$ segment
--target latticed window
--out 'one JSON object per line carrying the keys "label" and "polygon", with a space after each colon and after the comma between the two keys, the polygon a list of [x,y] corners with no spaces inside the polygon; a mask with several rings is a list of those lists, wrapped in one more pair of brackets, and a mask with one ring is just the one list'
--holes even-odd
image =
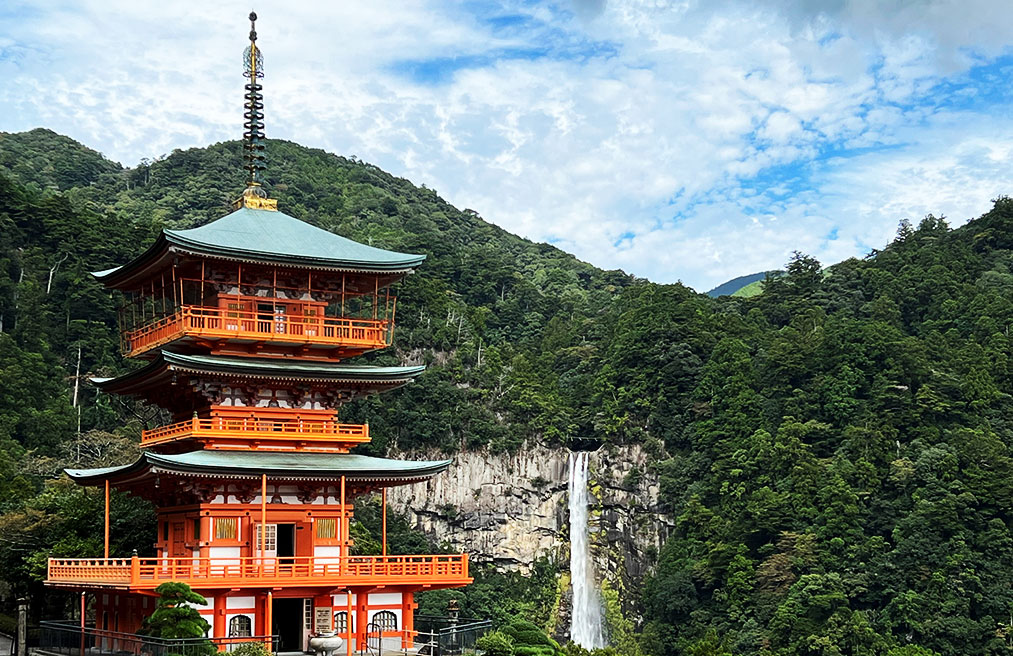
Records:
{"label": "latticed window", "polygon": [[238,537],[238,526],[239,518],[235,517],[220,517],[214,519],[215,533],[215,540],[236,540]]}
{"label": "latticed window", "polygon": [[[265,553],[277,552],[277,524],[267,524],[264,539],[264,545]],[[262,525],[258,523],[255,527],[255,532],[254,549],[259,552],[261,547],[261,535]]]}
{"label": "latticed window", "polygon": [[[344,632],[347,633],[348,629],[348,615],[347,611],[339,611],[334,614],[334,629],[336,633],[340,634]],[[354,629],[354,620],[353,622],[353,631]]]}
{"label": "latticed window", "polygon": [[248,637],[252,636],[252,621],[250,617],[246,615],[238,615],[231,618],[229,622],[229,637]]}
{"label": "latticed window", "polygon": [[379,611],[373,617],[373,623],[381,632],[397,631],[397,616],[392,611]]}
{"label": "latticed window", "polygon": [[334,539],[337,535],[337,519],[329,518],[324,519],[317,519],[315,523],[316,527],[316,537],[322,539]]}

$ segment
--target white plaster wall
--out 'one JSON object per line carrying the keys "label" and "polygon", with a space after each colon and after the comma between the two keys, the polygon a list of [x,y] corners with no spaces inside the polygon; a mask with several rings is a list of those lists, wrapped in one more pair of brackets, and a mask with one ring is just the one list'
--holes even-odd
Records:
{"label": "white plaster wall", "polygon": [[337,559],[340,555],[340,546],[314,546],[314,556],[318,558],[324,558],[324,557]]}
{"label": "white plaster wall", "polygon": [[229,559],[225,562],[216,562],[215,565],[231,564],[240,565],[241,547],[237,546],[211,546],[207,548],[209,558],[216,559]]}
{"label": "white plaster wall", "polygon": [[231,596],[226,599],[226,609],[244,609],[255,608],[256,604],[254,596]]}

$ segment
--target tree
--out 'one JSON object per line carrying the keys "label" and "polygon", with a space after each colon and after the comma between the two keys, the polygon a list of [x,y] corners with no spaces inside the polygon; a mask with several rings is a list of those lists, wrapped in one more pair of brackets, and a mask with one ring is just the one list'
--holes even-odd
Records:
{"label": "tree", "polygon": [[[169,639],[200,639],[205,637],[211,626],[191,604],[206,605],[206,598],[191,590],[187,584],[179,582],[167,582],[158,586],[155,590],[159,597],[155,610],[147,619],[140,633],[156,638]],[[218,650],[210,640],[197,640],[196,644],[188,643],[185,651],[188,656],[195,655],[214,656]]]}

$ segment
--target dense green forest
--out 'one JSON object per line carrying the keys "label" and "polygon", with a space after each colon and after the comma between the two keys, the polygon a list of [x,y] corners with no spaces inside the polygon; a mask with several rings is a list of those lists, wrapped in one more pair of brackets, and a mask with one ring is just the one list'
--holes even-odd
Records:
{"label": "dense green forest", "polygon": [[[1013,201],[999,198],[990,212],[956,230],[935,216],[901,224],[895,240],[870,256],[828,267],[797,253],[780,276],[768,277],[759,296],[711,298],[680,285],[660,285],[592,267],[548,245],[532,244],[484,222],[474,211],[454,209],[435,193],[366,164],[280,141],[270,141],[267,186],[286,213],[376,246],[430,255],[421,271],[401,284],[397,347],[371,357],[379,364],[421,358],[432,366],[418,384],[349,408],[348,419],[370,421],[374,452],[415,448],[512,450],[532,441],[561,446],[591,438],[618,449],[635,442],[646,447],[675,527],[638,602],[645,616],[634,632],[613,625],[613,649],[629,656],[718,654],[946,656],[1013,653],[1012,425],[1006,414],[1013,391],[1009,326],[1013,318]],[[142,427],[159,422],[152,410],[99,395],[84,380],[131,367],[117,353],[114,299],[86,273],[127,261],[164,227],[192,227],[221,216],[243,185],[238,142],[180,151],[127,170],[59,134],[37,130],[0,137],[0,536],[0,566],[12,591],[38,593],[46,556],[99,554],[98,498],[59,479],[60,467],[127,460]],[[555,579],[550,562],[529,579],[490,573],[464,594],[465,609],[504,618],[520,612],[546,622]],[[151,525],[144,504],[117,499],[113,551],[149,550]],[[404,525],[403,540],[422,539]],[[376,518],[363,508],[363,525]]]}

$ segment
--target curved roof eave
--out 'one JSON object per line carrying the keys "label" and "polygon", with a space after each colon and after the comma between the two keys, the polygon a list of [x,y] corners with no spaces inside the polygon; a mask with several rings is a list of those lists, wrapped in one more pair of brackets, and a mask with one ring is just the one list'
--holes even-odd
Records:
{"label": "curved roof eave", "polygon": [[130,282],[157,263],[169,253],[169,244],[165,239],[164,234],[160,234],[152,245],[141,254],[126,264],[101,271],[90,272],[92,276],[108,287],[119,288],[127,287]]}
{"label": "curved roof eave", "polygon": [[115,378],[93,378],[92,382],[101,389],[115,393],[130,393],[146,387],[150,383],[171,370],[200,373],[296,380],[321,380],[337,382],[385,384],[399,386],[406,384],[425,371],[425,365],[398,367],[383,367],[321,362],[296,362],[272,359],[207,355],[186,355],[163,350],[159,356],[143,367]]}
{"label": "curved roof eave", "polygon": [[371,457],[357,454],[326,454],[306,452],[242,451],[224,450],[200,450],[177,454],[160,454],[145,452],[134,462],[123,466],[92,469],[66,469],[66,474],[81,485],[97,485],[107,481],[125,483],[135,482],[158,473],[204,476],[243,477],[259,477],[264,474],[277,478],[294,479],[336,479],[342,477],[352,480],[402,480],[406,482],[428,478],[444,471],[453,463],[452,459],[436,461],[410,461]]}

